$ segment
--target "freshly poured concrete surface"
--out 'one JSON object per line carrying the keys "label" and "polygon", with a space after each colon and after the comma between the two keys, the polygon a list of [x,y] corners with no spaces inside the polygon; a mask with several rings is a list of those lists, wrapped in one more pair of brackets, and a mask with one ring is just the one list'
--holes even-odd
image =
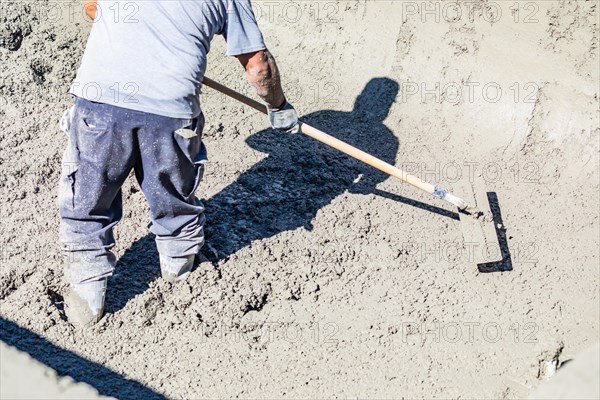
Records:
{"label": "freshly poured concrete surface", "polygon": [[[133,176],[124,184],[124,219],[116,229],[119,264],[108,288],[107,315],[92,330],[77,330],[62,318],[62,296],[65,291],[58,248],[57,185],[66,138],[58,128],[58,118],[72,102],[66,93],[79,63],[90,24],[69,17],[67,6],[50,13],[61,2],[3,2],[0,24],[0,100],[1,222],[0,315],[23,329],[3,329],[6,343],[20,343],[29,331],[111,373],[98,377],[59,352],[51,354],[59,373],[77,372],[103,394],[118,397],[154,398],[158,392],[170,398],[527,398],[545,379],[548,365],[573,357],[599,340],[599,252],[598,1],[466,2],[337,1],[253,2],[268,45],[277,60],[288,97],[310,124],[451,191],[473,173],[486,179],[486,190],[497,195],[511,261],[485,274],[471,261],[453,208],[304,137],[272,132],[264,116],[205,87],[201,100],[207,122],[204,134],[210,160],[198,193],[207,208],[205,255],[213,262],[200,265],[181,286],[162,282],[153,238],[147,236],[148,209]],[[237,60],[225,57],[223,39],[216,38],[209,57],[208,77],[251,95]],[[123,377],[142,383],[122,394]],[[50,357],[39,350],[35,358]]]}

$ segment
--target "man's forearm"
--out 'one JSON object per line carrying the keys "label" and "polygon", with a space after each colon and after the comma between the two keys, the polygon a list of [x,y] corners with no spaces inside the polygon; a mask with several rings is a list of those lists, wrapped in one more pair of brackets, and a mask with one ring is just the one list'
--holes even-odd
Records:
{"label": "man's forearm", "polygon": [[287,102],[282,89],[280,75],[274,58],[267,49],[255,52],[242,54],[237,57],[245,69],[247,78],[250,84],[255,88],[257,93],[268,106],[268,117],[273,129],[294,133],[298,132],[300,126],[297,113],[292,105]]}
{"label": "man's forearm", "polygon": [[246,75],[249,82],[255,89],[259,97],[266,103],[269,108],[276,108],[282,105],[285,101],[285,97],[281,85],[280,75],[275,60],[268,50],[257,52],[257,53],[249,59],[246,65]]}

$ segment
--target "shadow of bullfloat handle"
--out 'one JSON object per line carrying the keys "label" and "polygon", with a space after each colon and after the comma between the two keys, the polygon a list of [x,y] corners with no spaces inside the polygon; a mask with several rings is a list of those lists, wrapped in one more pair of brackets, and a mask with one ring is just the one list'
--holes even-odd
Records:
{"label": "shadow of bullfloat handle", "polygon": [[[499,239],[494,224],[488,201],[482,199],[481,195],[483,192],[478,193],[470,183],[467,187],[470,203],[439,186],[431,184],[347,143],[340,140],[320,130],[300,121],[297,130],[308,136],[332,147],[381,171],[449,203],[458,208],[461,228],[465,242],[474,243],[481,248],[487,249],[491,247],[500,248]],[[208,86],[249,106],[267,115],[267,109],[265,105],[208,78],[204,77],[203,83]],[[477,264],[496,262],[503,258],[500,252],[479,251],[478,256],[472,260]]]}

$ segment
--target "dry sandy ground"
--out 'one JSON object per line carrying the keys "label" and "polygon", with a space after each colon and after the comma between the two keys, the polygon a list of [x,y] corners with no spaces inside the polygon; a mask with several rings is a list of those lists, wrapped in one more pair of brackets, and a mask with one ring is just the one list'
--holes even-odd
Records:
{"label": "dry sandy ground", "polygon": [[[473,174],[482,176],[500,205],[510,259],[482,273],[465,252],[456,215],[446,205],[301,136],[288,136],[268,130],[265,117],[207,89],[202,101],[207,121],[205,136],[211,162],[198,193],[208,210],[206,261],[183,284],[174,286],[160,280],[157,253],[146,228],[148,216],[144,198],[133,178],[124,185],[125,215],[117,230],[119,263],[109,288],[108,313],[97,327],[78,332],[64,320],[61,294],[64,290],[57,241],[56,186],[65,139],[56,122],[71,101],[65,93],[78,65],[90,24],[68,18],[69,2],[33,1],[1,4],[1,121],[2,265],[0,277],[1,338],[63,373],[94,386],[101,394],[123,398],[264,398],[419,398],[521,398],[532,392],[557,364],[599,341],[599,242],[598,1],[441,2],[349,1],[255,2],[256,12],[270,48],[279,61],[289,99],[312,124],[425,178],[454,185]],[[209,76],[249,94],[237,61],[224,57],[223,39],[217,38],[210,56]]]}

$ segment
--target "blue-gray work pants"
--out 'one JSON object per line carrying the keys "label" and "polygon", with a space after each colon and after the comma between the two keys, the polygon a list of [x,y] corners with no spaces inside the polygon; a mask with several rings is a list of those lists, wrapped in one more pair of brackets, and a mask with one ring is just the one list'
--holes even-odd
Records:
{"label": "blue-gray work pants", "polygon": [[151,221],[150,231],[156,235],[156,243],[159,253],[168,256],[180,256],[196,254],[204,242],[203,226],[204,222],[203,207],[194,194],[203,174],[206,151],[201,139],[204,120],[202,115],[194,119],[178,119],[141,112],[77,98],[67,122],[69,140],[63,158],[59,189],[59,204],[61,221],[60,234],[61,249],[65,262],[65,276],[70,283],[79,283],[97,280],[111,275],[117,260],[110,250],[115,244],[113,228],[122,217],[122,200],[121,187],[132,169],[149,204]]}

